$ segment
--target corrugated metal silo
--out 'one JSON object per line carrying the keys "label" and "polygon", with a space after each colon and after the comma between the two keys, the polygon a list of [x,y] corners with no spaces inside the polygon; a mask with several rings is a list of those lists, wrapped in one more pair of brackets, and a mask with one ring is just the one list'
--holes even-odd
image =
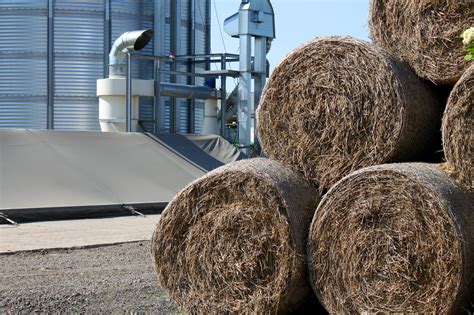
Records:
{"label": "corrugated metal silo", "polygon": [[[153,28],[162,45],[150,43],[141,53],[147,54],[166,55],[172,50],[177,54],[209,53],[209,37],[210,13],[208,0],[101,0],[10,0],[0,2],[0,128],[10,127],[23,128],[51,128],[63,130],[98,130],[98,101],[96,97],[96,80],[107,75],[108,54],[112,42],[123,32],[138,29]],[[189,132],[193,121],[200,122],[202,118],[202,104],[196,101],[196,114],[191,114],[189,101],[177,100],[176,131]],[[147,61],[134,61],[134,78],[152,79],[153,63]],[[152,119],[153,99],[142,98],[140,114],[144,119]],[[166,120],[170,119],[170,107],[173,102],[167,99]],[[175,81],[181,83],[191,83],[188,78],[179,77]],[[185,70],[192,70],[190,64]],[[201,125],[196,123],[196,131]],[[195,84],[202,84],[202,79]]]}

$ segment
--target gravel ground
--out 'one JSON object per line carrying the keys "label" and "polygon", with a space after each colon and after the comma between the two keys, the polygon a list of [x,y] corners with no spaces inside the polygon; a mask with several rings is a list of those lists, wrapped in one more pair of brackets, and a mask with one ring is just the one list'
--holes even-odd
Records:
{"label": "gravel ground", "polygon": [[[0,254],[0,264],[2,274],[0,284],[0,314],[35,313],[115,313],[179,314],[178,309],[158,285],[149,251],[149,241],[137,242],[103,246],[92,248],[60,249]],[[327,314],[318,304],[315,300],[311,300],[293,314]]]}
{"label": "gravel ground", "polygon": [[134,312],[164,314],[177,314],[177,309],[173,303],[160,288],[154,272],[152,261],[149,252],[149,242],[136,242],[123,244],[81,249],[52,250],[0,255],[0,264],[2,274],[0,284],[0,313],[28,313],[32,312],[61,313],[67,312],[94,313],[115,313]]}

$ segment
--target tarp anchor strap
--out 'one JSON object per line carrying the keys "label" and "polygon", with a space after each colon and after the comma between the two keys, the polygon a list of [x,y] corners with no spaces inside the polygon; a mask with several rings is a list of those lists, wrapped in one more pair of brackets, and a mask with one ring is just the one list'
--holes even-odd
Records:
{"label": "tarp anchor strap", "polygon": [[138,215],[142,217],[147,218],[145,217],[147,216],[142,213],[136,210],[135,209],[135,208],[131,206],[123,205],[122,208],[130,212],[135,215]]}
{"label": "tarp anchor strap", "polygon": [[4,213],[0,213],[0,218],[4,219],[5,220],[11,224],[15,226],[16,226],[20,225],[16,222],[8,218]]}

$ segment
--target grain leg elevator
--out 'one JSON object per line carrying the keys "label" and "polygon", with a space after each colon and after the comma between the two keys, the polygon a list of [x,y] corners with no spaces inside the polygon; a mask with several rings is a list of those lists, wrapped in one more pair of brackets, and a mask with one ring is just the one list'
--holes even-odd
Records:
{"label": "grain leg elevator", "polygon": [[[255,134],[255,108],[259,103],[261,94],[268,74],[267,69],[267,62],[266,55],[271,42],[275,37],[275,32],[274,13],[273,8],[269,0],[242,0],[238,13],[231,16],[225,20],[224,25],[225,30],[231,37],[238,37],[240,42],[239,81],[237,108],[239,143],[249,156],[252,147],[258,141]],[[254,42],[254,54],[252,54],[252,39]],[[251,100],[253,89],[254,101]],[[252,90],[252,80],[253,78],[254,84]]]}

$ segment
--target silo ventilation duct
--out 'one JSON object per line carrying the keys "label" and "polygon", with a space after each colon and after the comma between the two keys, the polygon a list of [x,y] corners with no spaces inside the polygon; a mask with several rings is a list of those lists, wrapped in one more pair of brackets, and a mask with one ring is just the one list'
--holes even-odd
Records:
{"label": "silo ventilation duct", "polygon": [[152,38],[153,34],[153,29],[144,30],[132,31],[123,33],[120,37],[116,39],[113,45],[109,54],[109,77],[122,77],[126,75],[126,54],[143,49],[149,42]]}

